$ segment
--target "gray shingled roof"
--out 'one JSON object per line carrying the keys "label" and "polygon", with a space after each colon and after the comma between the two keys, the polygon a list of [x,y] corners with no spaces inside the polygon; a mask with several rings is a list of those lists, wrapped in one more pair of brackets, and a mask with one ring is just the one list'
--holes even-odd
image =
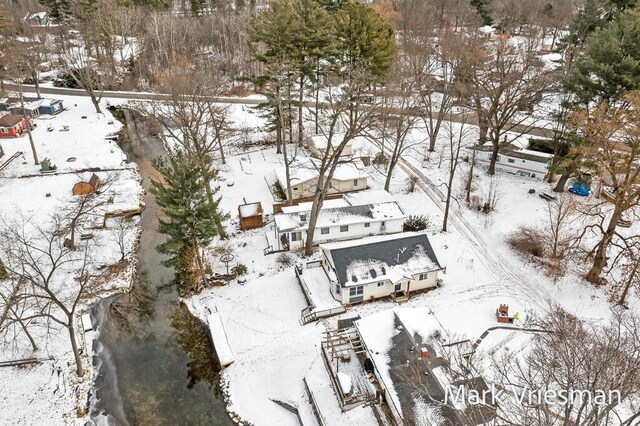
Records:
{"label": "gray shingled roof", "polygon": [[440,268],[440,264],[426,234],[420,234],[374,242],[367,244],[331,249],[329,249],[335,266],[339,282],[343,286],[350,280],[346,272],[348,267],[353,261],[370,259],[377,260],[387,263],[390,266],[398,265],[406,263],[413,255],[416,249],[420,246],[424,249],[430,259]]}

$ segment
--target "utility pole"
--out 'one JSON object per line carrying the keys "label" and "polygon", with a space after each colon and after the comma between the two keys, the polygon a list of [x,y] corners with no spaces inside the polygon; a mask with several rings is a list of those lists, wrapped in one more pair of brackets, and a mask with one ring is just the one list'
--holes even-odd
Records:
{"label": "utility pole", "polygon": [[38,158],[33,138],[31,130],[31,124],[30,120],[27,116],[24,102],[22,82],[19,79],[18,83],[21,105],[23,116],[27,124],[27,131],[32,151],[35,165],[40,165]]}

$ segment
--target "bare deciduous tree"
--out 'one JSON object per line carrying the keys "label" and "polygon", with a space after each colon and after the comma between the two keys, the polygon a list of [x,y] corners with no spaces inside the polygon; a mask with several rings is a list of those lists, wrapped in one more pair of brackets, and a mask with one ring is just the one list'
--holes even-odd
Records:
{"label": "bare deciduous tree", "polygon": [[61,217],[54,217],[47,226],[32,225],[25,220],[21,223],[13,224],[2,223],[2,234],[8,237],[3,240],[2,249],[8,261],[6,266],[11,276],[23,284],[19,289],[19,298],[29,305],[29,312],[66,329],[75,360],[77,376],[85,374],[75,331],[76,311],[82,301],[94,294],[97,277],[90,262],[89,246],[85,245],[83,255],[77,255],[64,244],[65,228]]}
{"label": "bare deciduous tree", "polygon": [[321,128],[321,132],[327,141],[318,166],[318,182],[313,199],[312,208],[310,213],[305,244],[305,254],[310,255],[313,250],[313,241],[316,224],[325,198],[329,190],[334,172],[340,162],[345,147],[355,138],[364,134],[372,127],[378,116],[379,105],[375,104],[363,105],[362,100],[362,94],[366,92],[370,81],[370,76],[360,76],[358,71],[354,70],[351,76],[350,84],[342,88],[328,90],[326,106],[323,111],[324,124]]}
{"label": "bare deciduous tree", "polygon": [[533,42],[520,45],[504,35],[491,43],[477,43],[477,37],[468,39],[479,52],[483,52],[484,58],[479,53],[477,58],[467,61],[457,68],[461,86],[467,86],[461,90],[461,95],[469,99],[478,116],[480,131],[479,143],[484,144],[488,139],[493,145],[492,155],[488,171],[491,176],[495,173],[495,166],[500,148],[507,144],[506,133],[511,131],[522,135],[533,123],[529,121],[531,116],[523,112],[532,110],[534,105],[541,101],[553,80],[552,75],[532,59],[530,52],[536,48]]}
{"label": "bare deciduous tree", "polygon": [[453,187],[454,178],[459,166],[460,155],[462,150],[467,147],[469,138],[468,138],[471,128],[467,125],[468,115],[464,113],[460,115],[460,123],[446,122],[444,127],[448,142],[448,180],[446,184],[446,190],[447,188],[443,222],[442,231],[447,233],[447,227],[450,209]]}
{"label": "bare deciduous tree", "polygon": [[[621,419],[617,411],[622,403],[640,395],[640,318],[629,313],[614,312],[610,322],[603,325],[586,323],[556,306],[552,306],[548,314],[538,325],[548,332],[536,334],[524,355],[519,356],[505,349],[495,354],[493,365],[495,385],[505,392],[497,411],[497,419],[500,424],[517,425],[548,426],[574,424],[595,425],[608,424],[609,419]],[[560,403],[559,399],[540,397],[529,398],[528,392],[566,391],[567,403]],[[594,398],[598,395],[604,396],[601,404]],[[523,397],[518,399],[516,394],[521,392]]]}
{"label": "bare deciduous tree", "polygon": [[595,284],[602,284],[602,273],[607,264],[608,250],[614,240],[624,240],[626,237],[618,232],[618,226],[625,213],[637,206],[640,200],[640,167],[638,163],[640,152],[640,100],[640,90],[628,93],[621,105],[615,106],[602,103],[591,111],[578,111],[572,117],[571,124],[586,142],[578,147],[583,164],[595,170],[601,180],[612,188],[610,198],[613,209],[605,200],[589,207],[589,213],[600,219],[594,224],[588,225],[583,233],[584,236],[594,231],[599,238],[589,254],[593,259],[593,263],[586,276],[587,280]]}
{"label": "bare deciduous tree", "polygon": [[90,56],[89,51],[73,45],[69,45],[59,56],[61,65],[66,75],[74,81],[76,85],[85,91],[90,98],[97,114],[101,114],[100,102],[107,83],[109,72],[103,68],[104,63]]}

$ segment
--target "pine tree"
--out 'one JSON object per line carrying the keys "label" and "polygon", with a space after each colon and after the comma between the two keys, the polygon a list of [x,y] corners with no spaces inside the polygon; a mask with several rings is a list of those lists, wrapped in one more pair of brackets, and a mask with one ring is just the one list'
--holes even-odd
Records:
{"label": "pine tree", "polygon": [[577,60],[570,85],[570,89],[577,97],[580,102],[585,105],[592,101],[614,102],[622,98],[626,92],[640,89],[640,11],[627,11],[614,18],[606,27],[598,29],[587,39],[586,53]]}
{"label": "pine tree", "polygon": [[164,217],[159,219],[158,231],[166,235],[167,240],[158,246],[157,250],[161,253],[169,255],[168,259],[162,262],[165,266],[174,268],[181,291],[197,291],[199,287],[199,279],[202,275],[204,270],[204,262],[200,252],[201,248],[210,242],[216,234],[215,218],[218,214],[219,197],[214,206],[209,201],[202,185],[202,176],[196,164],[182,153],[178,152],[167,159],[155,159],[153,165],[162,175],[162,181],[152,181],[151,191],[156,197],[156,201],[163,211]]}
{"label": "pine tree", "polygon": [[378,12],[367,5],[357,2],[349,1],[339,13],[338,28],[338,38],[344,53],[342,57],[342,74],[348,82],[355,73],[361,78],[363,74],[371,77],[372,83],[383,81],[395,58],[396,53],[394,33],[391,27]]}
{"label": "pine tree", "polygon": [[297,62],[299,39],[303,26],[297,10],[295,0],[277,0],[270,4],[269,9],[259,15],[248,34],[250,50],[254,59],[263,65],[263,73],[252,79],[259,92],[267,96],[267,102],[258,106],[262,113],[276,132],[278,153],[280,153],[285,133],[291,122],[290,112],[293,101],[291,97],[293,83],[298,72]]}

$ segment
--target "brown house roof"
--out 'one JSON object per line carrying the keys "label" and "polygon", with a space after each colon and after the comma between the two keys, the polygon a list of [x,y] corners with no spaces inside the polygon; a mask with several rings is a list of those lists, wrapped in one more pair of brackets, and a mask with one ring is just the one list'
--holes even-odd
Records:
{"label": "brown house roof", "polygon": [[12,127],[19,123],[23,120],[23,116],[15,114],[9,114],[2,117],[0,117],[0,127]]}

